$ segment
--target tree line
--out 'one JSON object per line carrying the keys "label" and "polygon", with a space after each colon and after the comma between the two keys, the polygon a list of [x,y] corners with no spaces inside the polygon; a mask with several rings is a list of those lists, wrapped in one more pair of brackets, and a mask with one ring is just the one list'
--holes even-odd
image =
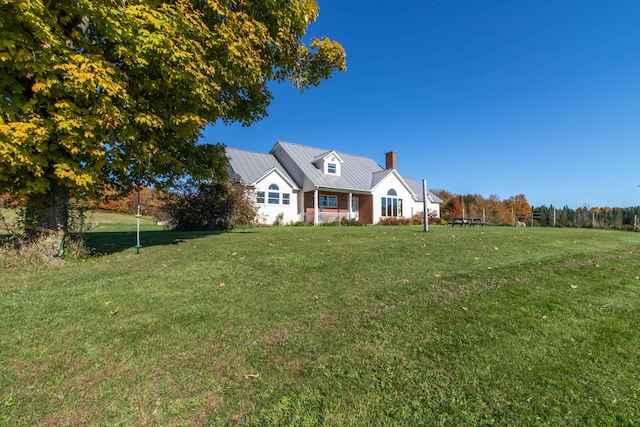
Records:
{"label": "tree line", "polygon": [[487,198],[477,194],[458,195],[445,190],[433,190],[434,194],[443,200],[441,207],[441,217],[444,222],[456,217],[481,218],[490,225],[516,225],[518,221],[524,222],[527,226],[596,228],[627,230],[636,230],[638,226],[638,219],[640,215],[640,206],[632,207],[592,207],[584,206],[573,208],[566,206],[560,208],[552,205],[531,206],[523,193],[502,200],[496,195],[491,195]]}

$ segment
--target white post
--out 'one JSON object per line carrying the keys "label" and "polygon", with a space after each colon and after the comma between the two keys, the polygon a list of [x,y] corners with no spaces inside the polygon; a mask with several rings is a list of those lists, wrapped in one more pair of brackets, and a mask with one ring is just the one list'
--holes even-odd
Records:
{"label": "white post", "polygon": [[314,226],[317,226],[319,222],[318,202],[318,188],[316,187],[314,191]]}
{"label": "white post", "polygon": [[427,183],[426,179],[423,179],[423,193],[424,213],[423,212],[424,220],[424,232],[428,231],[428,198]]}
{"label": "white post", "polygon": [[352,201],[352,193],[350,192],[348,196],[348,219],[351,220],[352,216],[352,208],[353,210]]}
{"label": "white post", "polygon": [[140,211],[140,187],[141,185],[139,181],[137,184],[138,189],[137,194],[137,208],[135,216],[137,220],[136,233],[136,243],[135,247],[136,249],[136,253],[138,254],[141,247],[142,247],[140,243],[140,220],[141,216]]}

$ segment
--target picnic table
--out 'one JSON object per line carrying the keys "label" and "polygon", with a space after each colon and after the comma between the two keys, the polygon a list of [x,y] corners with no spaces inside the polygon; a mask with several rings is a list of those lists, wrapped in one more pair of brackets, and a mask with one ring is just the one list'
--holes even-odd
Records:
{"label": "picnic table", "polygon": [[453,228],[455,225],[459,225],[461,227],[470,227],[477,226],[479,225],[483,227],[487,223],[482,220],[482,218],[470,218],[458,217],[454,217],[449,223]]}

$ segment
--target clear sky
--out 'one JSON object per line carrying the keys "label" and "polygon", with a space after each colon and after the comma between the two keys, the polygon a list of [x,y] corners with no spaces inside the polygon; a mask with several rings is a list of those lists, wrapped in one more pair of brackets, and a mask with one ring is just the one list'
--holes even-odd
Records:
{"label": "clear sky", "polygon": [[206,129],[201,141],[266,153],[279,140],[371,157],[384,166],[384,152],[397,151],[397,169],[404,176],[427,181],[429,189],[445,189],[457,194],[496,195],[502,199],[524,193],[531,205],[628,207],[640,204],[640,0],[482,0],[408,0],[403,2],[376,0],[319,0],[320,14],[318,21],[309,27],[308,35],[325,36],[340,42],[346,50],[348,70],[301,94],[288,84],[272,85],[274,97],[267,118],[247,128],[219,124]]}

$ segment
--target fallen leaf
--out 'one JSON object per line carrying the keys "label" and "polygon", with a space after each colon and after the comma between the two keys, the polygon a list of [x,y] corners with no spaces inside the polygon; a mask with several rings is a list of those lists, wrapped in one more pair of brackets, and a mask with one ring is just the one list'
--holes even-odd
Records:
{"label": "fallen leaf", "polygon": [[442,276],[438,273],[435,273],[434,276],[435,277],[439,277]]}
{"label": "fallen leaf", "polygon": [[470,309],[467,307],[463,307],[461,308],[465,311],[468,311]]}
{"label": "fallen leaf", "polygon": [[542,319],[547,319],[547,316],[546,315],[542,315],[541,318]]}
{"label": "fallen leaf", "polygon": [[498,247],[494,247],[494,250],[499,250],[499,248]]}
{"label": "fallen leaf", "polygon": [[601,266],[598,264],[596,264],[595,267],[598,268]]}
{"label": "fallen leaf", "polygon": [[244,260],[245,258],[245,256],[243,256],[238,259],[240,260]]}
{"label": "fallen leaf", "polygon": [[110,314],[112,316],[116,315],[118,313],[118,309],[111,311]]}
{"label": "fallen leaf", "polygon": [[401,282],[404,283],[408,283],[408,279],[402,279]]}
{"label": "fallen leaf", "polygon": [[340,257],[341,259],[345,259],[347,257],[345,255],[341,255]]}
{"label": "fallen leaf", "polygon": [[218,285],[219,287],[220,288],[225,287],[225,283],[223,282]]}
{"label": "fallen leaf", "polygon": [[252,379],[250,380],[256,379],[260,377],[260,374],[258,373],[254,374],[247,374],[245,375],[245,379]]}
{"label": "fallen leaf", "polygon": [[579,287],[576,285],[571,285],[571,288],[576,289]]}
{"label": "fallen leaf", "polygon": [[234,256],[238,253],[235,252],[231,254],[233,255],[231,256]]}
{"label": "fallen leaf", "polygon": [[105,304],[107,306],[111,304],[111,301],[106,301]]}

